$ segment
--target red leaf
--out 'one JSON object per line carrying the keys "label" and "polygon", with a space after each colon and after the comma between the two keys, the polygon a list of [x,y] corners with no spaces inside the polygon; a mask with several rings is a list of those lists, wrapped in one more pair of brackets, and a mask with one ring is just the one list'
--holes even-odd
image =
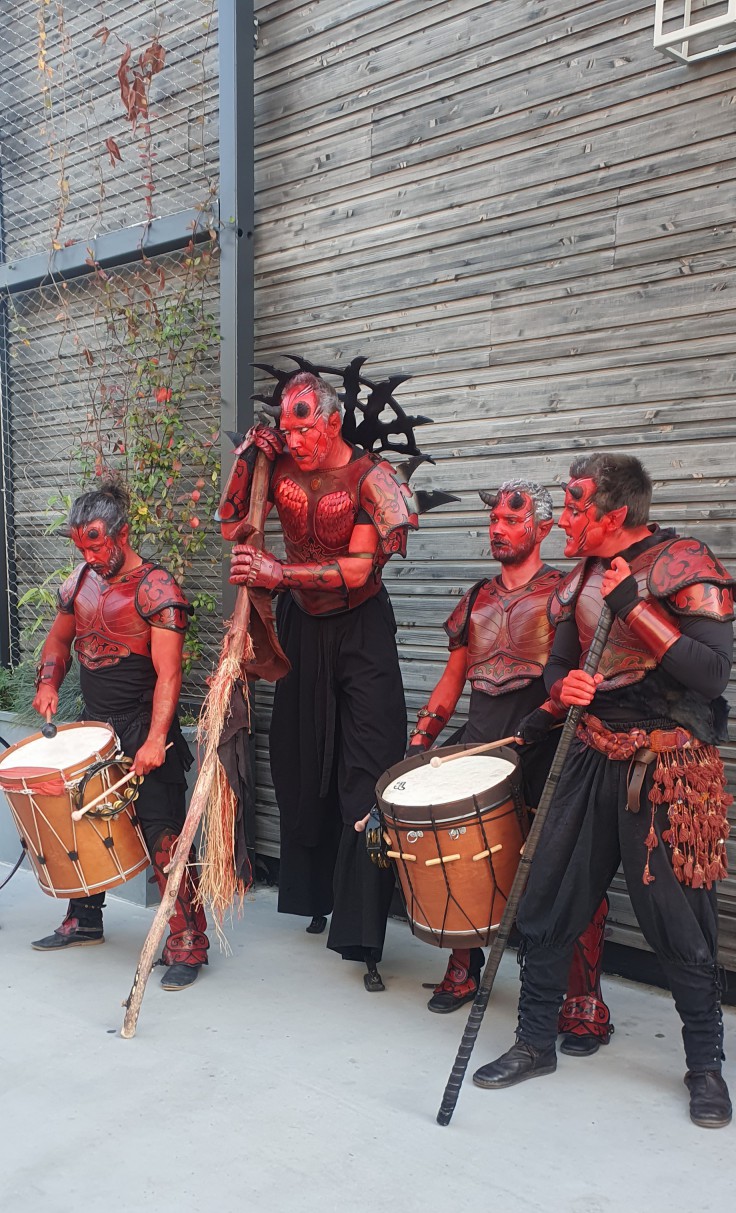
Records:
{"label": "red leaf", "polygon": [[92,36],[94,38],[100,38],[102,45],[105,45],[110,35],[110,31],[105,25],[95,30]]}
{"label": "red leaf", "polygon": [[158,40],[155,38],[150,47],[147,48],[140,57],[139,61],[141,68],[150,67],[150,75],[156,74],[163,69],[165,61],[165,50]]}
{"label": "red leaf", "polygon": [[103,142],[110,156],[111,165],[114,167],[116,161],[121,162],[123,160],[119,147],[116,142],[112,137],[109,137]]}
{"label": "red leaf", "polygon": [[122,104],[128,118],[133,120],[132,107],[132,93],[130,83],[130,73],[127,68],[132,52],[131,44],[127,44],[121,58],[117,73],[120,86]]}
{"label": "red leaf", "polygon": [[88,365],[91,366],[93,365],[94,361],[93,355],[89,349],[85,348],[82,352],[85,359]]}

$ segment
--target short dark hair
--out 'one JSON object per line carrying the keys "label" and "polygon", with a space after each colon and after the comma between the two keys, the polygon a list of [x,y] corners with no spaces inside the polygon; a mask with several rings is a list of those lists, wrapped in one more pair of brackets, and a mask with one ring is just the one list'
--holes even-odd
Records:
{"label": "short dark hair", "polygon": [[624,527],[628,529],[644,525],[648,522],[652,493],[651,479],[639,460],[635,456],[604,453],[581,456],[574,460],[570,468],[571,479],[590,478],[598,486],[593,500],[601,516],[623,506],[628,507]]}
{"label": "short dark hair", "polygon": [[103,481],[99,488],[88,492],[76,498],[71,507],[68,524],[69,528],[86,526],[93,521],[99,520],[105,523],[108,535],[115,537],[128,522],[130,499],[128,490],[120,481]]}

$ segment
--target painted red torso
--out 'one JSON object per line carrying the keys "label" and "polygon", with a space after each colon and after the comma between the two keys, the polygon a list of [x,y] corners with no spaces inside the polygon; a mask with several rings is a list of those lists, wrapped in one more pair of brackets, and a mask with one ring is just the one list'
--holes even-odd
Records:
{"label": "painted red torso", "polygon": [[96,670],[116,665],[123,658],[133,655],[151,657],[151,627],[158,627],[184,632],[187,626],[187,616],[191,610],[178,584],[167,571],[149,562],[144,562],[117,580],[108,583],[84,564],[77,567],[59,591],[59,609],[65,613],[74,613],[76,636],[74,647],[81,664],[89,669]]}
{"label": "painted red torso", "polygon": [[445,625],[452,649],[466,645],[468,653],[467,678],[475,689],[490,695],[502,695],[525,687],[541,676],[552,647],[554,629],[548,618],[547,606],[550,595],[563,576],[559,571],[549,566],[544,566],[528,585],[510,591],[505,587],[499,577],[481,583],[480,588],[473,587],[463,598]]}

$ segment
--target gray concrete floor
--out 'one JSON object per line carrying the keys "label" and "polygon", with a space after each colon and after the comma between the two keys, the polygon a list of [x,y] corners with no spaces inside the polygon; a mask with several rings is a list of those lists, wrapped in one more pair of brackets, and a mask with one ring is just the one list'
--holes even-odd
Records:
{"label": "gray concrete floor", "polygon": [[[287,1213],[388,1210],[404,1213],[487,1209],[503,1213],[646,1213],[725,1210],[733,1198],[735,1128],[706,1132],[689,1123],[679,1025],[670,998],[660,991],[619,980],[605,983],[617,1031],[611,1045],[589,1060],[560,1059],[557,1073],[504,1092],[481,1092],[466,1081],[450,1128],[439,1128],[434,1118],[464,1025],[465,1011],[445,1017],[426,1013],[421,982],[441,976],[446,955],[415,940],[402,923],[391,922],[382,970],[388,992],[372,996],[364,992],[360,968],[325,952],[324,937],[307,937],[302,920],[277,915],[275,891],[259,888],[229,932],[233,955],[215,954],[195,986],[184,994],[164,993],[153,972],[134,1040],[121,1039],[122,1008],[152,912],[108,896],[106,945],[49,955],[34,953],[27,942],[58,925],[60,905],[41,894],[32,875],[21,871],[0,895],[2,1107],[0,1142],[0,1207],[4,1213],[127,1213],[140,1210],[234,1213],[254,1208]],[[515,958],[506,954],[470,1067],[492,1059],[512,1042],[517,991]],[[727,1043],[736,1050],[736,1015],[726,1010]],[[725,1073],[736,1090],[736,1067],[729,1061]]]}

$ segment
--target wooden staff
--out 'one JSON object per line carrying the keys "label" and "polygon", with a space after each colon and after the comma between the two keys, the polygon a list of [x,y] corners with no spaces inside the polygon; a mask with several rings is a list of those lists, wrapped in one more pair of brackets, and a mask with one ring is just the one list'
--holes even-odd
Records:
{"label": "wooden staff", "polygon": [[[510,890],[509,895],[468,1019],[452,1070],[447,1083],[436,1119],[442,1127],[449,1124],[456,1105],[462,1083],[490,996],[496,976],[528,877],[529,871],[545,820],[584,707],[575,705],[569,709],[554,759],[544,787],[531,829],[522,852],[521,860]],[[604,603],[601,614],[583,669],[592,676],[596,672],[612,626],[612,613]]]}
{"label": "wooden staff", "polygon": [[[212,790],[217,771],[219,736],[208,736],[203,762],[196,781],[187,815],[176,845],[174,858],[170,866],[166,888],[143,946],[130,993],[122,1004],[126,1009],[121,1035],[127,1039],[134,1036],[147,981],[167,923],[173,909],[195,835]],[[241,586],[238,591],[235,607],[218,668],[212,679],[208,696],[228,697],[239,674],[247,643],[250,618],[250,601],[247,587]],[[265,453],[258,451],[252,481],[249,517],[252,529],[247,541],[254,547],[262,547],[270,474],[270,465]]]}
{"label": "wooden staff", "polygon": [[516,739],[514,735],[489,743],[484,743],[474,747],[449,755],[442,756],[436,755],[430,759],[430,765],[433,769],[439,767],[445,763],[462,758],[486,752],[514,743]]}

